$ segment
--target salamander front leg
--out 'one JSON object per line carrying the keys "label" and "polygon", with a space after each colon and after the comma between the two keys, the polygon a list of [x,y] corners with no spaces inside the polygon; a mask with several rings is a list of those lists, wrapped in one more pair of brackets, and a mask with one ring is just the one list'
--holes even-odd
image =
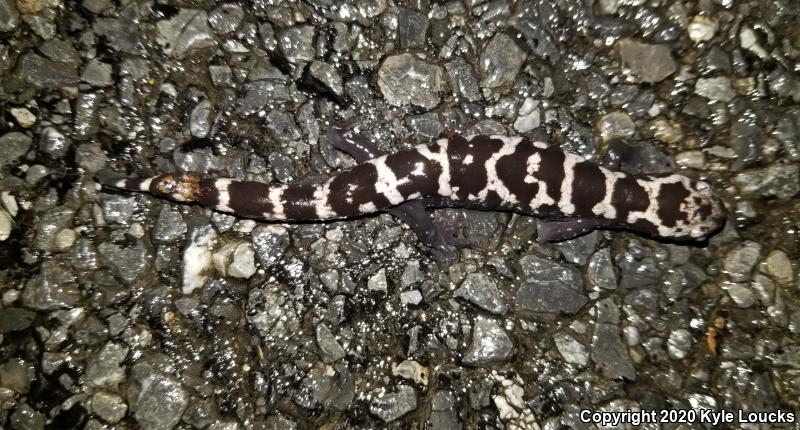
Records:
{"label": "salamander front leg", "polygon": [[351,119],[335,122],[328,134],[328,140],[331,145],[337,149],[351,156],[359,163],[378,157],[385,154],[381,151],[371,142],[355,131],[356,121]]}
{"label": "salamander front leg", "polygon": [[[408,201],[387,210],[388,213],[409,225],[418,237],[425,245],[433,250],[438,261],[445,267],[451,263],[455,256],[455,247],[466,245],[464,240],[453,236],[453,229],[434,220],[426,210],[423,202],[417,201]],[[328,140],[332,146],[353,157],[357,162],[361,163],[384,154],[370,141],[355,131],[355,120],[348,120],[335,123],[328,134]]]}

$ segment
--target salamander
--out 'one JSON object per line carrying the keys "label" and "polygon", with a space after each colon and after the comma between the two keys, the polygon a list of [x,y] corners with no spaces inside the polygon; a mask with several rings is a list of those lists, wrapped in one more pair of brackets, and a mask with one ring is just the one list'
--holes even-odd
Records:
{"label": "salamander", "polygon": [[[721,228],[726,218],[724,207],[707,182],[694,180],[682,175],[633,175],[598,165],[576,154],[549,147],[544,143],[516,137],[476,135],[465,137],[456,134],[392,154],[381,154],[363,142],[347,137],[339,129],[333,138],[334,145],[354,156],[361,163],[318,184],[271,184],[227,178],[204,177],[193,172],[169,173],[147,178],[124,178],[107,171],[98,173],[97,180],[106,187],[142,192],[179,202],[194,203],[222,212],[265,221],[310,221],[342,219],[386,210],[410,224],[428,224],[428,228],[415,228],[419,235],[435,227],[420,214],[428,207],[460,207],[515,212],[540,217],[546,221],[539,229],[539,237],[545,240],[563,240],[598,228],[625,229],[650,237],[675,241],[701,241]],[[429,232],[423,241],[432,246],[443,245],[450,240]]]}

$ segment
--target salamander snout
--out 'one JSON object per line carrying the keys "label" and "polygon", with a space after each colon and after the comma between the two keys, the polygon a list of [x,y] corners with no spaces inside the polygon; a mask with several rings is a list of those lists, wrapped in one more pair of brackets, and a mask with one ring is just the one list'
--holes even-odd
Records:
{"label": "salamander snout", "polygon": [[692,227],[690,231],[690,236],[694,239],[701,240],[716,232],[723,227],[727,217],[723,203],[714,193],[710,183],[703,181],[693,181],[690,187],[691,191],[684,201],[689,217],[689,223]]}

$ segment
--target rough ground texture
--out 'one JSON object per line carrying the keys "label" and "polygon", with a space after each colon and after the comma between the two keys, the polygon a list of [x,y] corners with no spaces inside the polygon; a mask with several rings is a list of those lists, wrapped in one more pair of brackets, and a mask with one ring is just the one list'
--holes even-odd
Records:
{"label": "rough ground texture", "polygon": [[[553,428],[582,426],[580,411],[691,409],[799,411],[800,402],[800,289],[797,276],[800,247],[800,76],[800,11],[792,0],[693,1],[527,0],[231,2],[0,0],[0,427],[12,429],[75,428],[221,429],[390,428]],[[384,152],[427,141],[443,132],[525,135],[600,160],[613,139],[626,140],[634,150],[621,167],[634,172],[678,172],[711,180],[732,214],[726,229],[702,246],[667,245],[622,232],[599,232],[558,244],[538,244],[535,219],[511,214],[448,209],[434,214],[472,242],[444,269],[406,226],[386,214],[333,223],[259,224],[145,196],[102,191],[92,178],[101,167],[145,175],[178,170],[273,182],[317,181],[354,164],[324,140],[331,122],[353,117]]]}

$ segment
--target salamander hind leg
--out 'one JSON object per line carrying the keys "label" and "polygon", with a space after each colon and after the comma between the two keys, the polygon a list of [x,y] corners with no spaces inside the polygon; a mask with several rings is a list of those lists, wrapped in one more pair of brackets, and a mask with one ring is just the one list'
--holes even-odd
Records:
{"label": "salamander hind leg", "polygon": [[576,219],[554,220],[539,220],[537,227],[538,237],[540,241],[549,242],[558,242],[574,238],[588,233],[596,229],[602,228],[606,228],[612,225],[610,221],[596,219],[574,218]]}
{"label": "salamander hind leg", "polygon": [[410,226],[421,242],[429,248],[434,256],[443,268],[448,267],[455,259],[457,248],[471,245],[471,241],[456,236],[454,228],[448,223],[434,219],[420,200],[406,202],[396,207],[390,208],[387,212]]}

